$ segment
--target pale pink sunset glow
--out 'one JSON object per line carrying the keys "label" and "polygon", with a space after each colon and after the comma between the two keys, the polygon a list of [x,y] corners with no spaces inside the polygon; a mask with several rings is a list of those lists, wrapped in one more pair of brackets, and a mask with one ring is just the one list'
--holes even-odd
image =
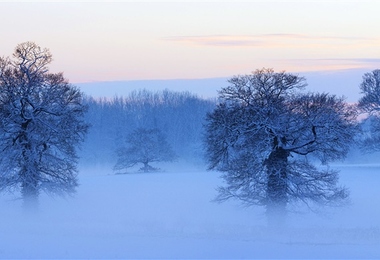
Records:
{"label": "pale pink sunset glow", "polygon": [[0,25],[2,36],[0,44],[3,56],[11,55],[15,46],[20,42],[33,41],[42,46],[50,49],[54,58],[51,69],[55,71],[62,71],[69,80],[74,83],[101,81],[159,79],[187,79],[223,77],[249,72],[262,67],[272,67],[277,70],[296,71],[295,72],[337,70],[360,68],[371,70],[378,67],[380,56],[380,34],[378,30],[380,1],[332,1],[247,1],[239,2],[231,1],[193,2],[189,1],[151,2],[122,1],[112,2],[101,1],[95,2],[52,2],[48,1],[30,2],[0,2],[2,17],[4,22]]}

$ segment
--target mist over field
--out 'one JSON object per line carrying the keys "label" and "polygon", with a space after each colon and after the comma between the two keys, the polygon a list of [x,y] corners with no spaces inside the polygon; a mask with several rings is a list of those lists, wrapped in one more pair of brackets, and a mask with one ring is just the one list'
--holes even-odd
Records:
{"label": "mist over field", "polygon": [[[89,99],[89,112],[86,119],[92,126],[79,153],[80,157],[77,194],[67,198],[53,197],[41,193],[38,211],[25,213],[18,193],[0,195],[0,212],[2,216],[0,224],[0,258],[124,258],[187,259],[255,259],[259,258],[292,259],[349,259],[380,258],[380,195],[379,154],[364,154],[357,150],[351,151],[346,160],[331,164],[331,168],[339,170],[340,184],[347,187],[350,192],[350,204],[344,207],[321,209],[312,213],[304,204],[291,208],[283,228],[268,227],[264,209],[259,207],[245,207],[235,199],[220,204],[213,201],[217,195],[216,188],[224,184],[218,171],[207,171],[200,139],[205,112],[212,110],[214,103],[199,98],[211,99],[217,96],[217,90],[226,85],[226,78],[217,79],[152,81],[77,84],[83,91],[95,100]],[[131,167],[125,175],[113,170],[116,162],[116,150],[129,132],[140,126],[161,128],[179,157],[173,162],[152,163],[160,171],[145,173],[139,171],[139,166]],[[360,92],[358,86],[362,73],[342,71],[336,74],[312,73],[299,74],[306,77],[311,91],[324,91],[346,96],[349,102],[356,102]],[[97,102],[101,97],[107,97],[106,101]],[[133,92],[145,88],[147,92]],[[115,95],[126,99],[116,99]],[[336,80],[331,82],[333,76]]]}
{"label": "mist over field", "polygon": [[216,172],[206,172],[202,167],[184,163],[178,163],[174,165],[163,165],[167,170],[157,173],[135,173],[115,175],[109,167],[92,167],[81,168],[79,178],[80,186],[75,197],[66,199],[42,197],[39,211],[28,215],[23,214],[20,203],[11,196],[2,196],[0,210],[3,217],[0,224],[1,234],[0,258],[189,258],[215,259],[270,258],[335,258],[347,259],[380,258],[380,209],[377,199],[380,195],[378,187],[380,165],[347,165],[337,166],[341,171],[341,183],[350,188],[352,201],[351,206],[323,211],[316,214],[307,211],[289,214],[287,224],[283,229],[276,230],[267,228],[263,209],[257,208],[243,208],[236,200],[220,204],[212,202],[216,194],[214,189],[222,183]]}

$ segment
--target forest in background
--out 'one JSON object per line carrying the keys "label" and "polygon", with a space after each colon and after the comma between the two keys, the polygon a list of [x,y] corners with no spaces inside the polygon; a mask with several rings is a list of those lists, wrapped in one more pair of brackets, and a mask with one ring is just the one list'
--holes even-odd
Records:
{"label": "forest in background", "polygon": [[203,99],[189,92],[176,92],[167,90],[157,91],[150,91],[144,90],[133,91],[125,97],[117,96],[111,99],[107,98],[95,98],[87,96],[84,101],[88,106],[88,111],[85,117],[85,121],[90,124],[90,128],[83,144],[79,152],[80,160],[83,165],[105,164],[113,166],[116,162],[116,151],[120,146],[125,145],[126,136],[138,128],[157,128],[165,135],[168,142],[172,147],[179,159],[194,162],[198,162],[203,159],[202,137],[203,125],[206,114],[214,109],[217,100],[207,99]]}
{"label": "forest in background", "polygon": [[[126,136],[138,128],[158,128],[166,137],[179,159],[198,164],[204,163],[203,150],[203,138],[204,132],[203,127],[207,113],[212,112],[218,102],[216,98],[202,98],[188,91],[179,92],[168,90],[157,91],[142,89],[133,91],[125,96],[116,96],[112,98],[96,98],[86,95],[85,102],[88,106],[88,111],[85,116],[85,120],[90,126],[86,138],[79,151],[81,165],[114,165],[117,159],[116,150],[125,144]],[[362,151],[354,144],[345,161],[335,163],[375,163],[378,153],[367,153]],[[365,124],[364,129],[369,128]]]}

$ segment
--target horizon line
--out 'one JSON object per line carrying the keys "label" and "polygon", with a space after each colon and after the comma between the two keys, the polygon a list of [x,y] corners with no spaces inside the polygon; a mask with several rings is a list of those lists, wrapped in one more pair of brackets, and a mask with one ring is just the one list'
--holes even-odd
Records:
{"label": "horizon line", "polygon": [[[239,73],[241,74],[236,74],[228,76],[212,76],[208,77],[190,78],[165,78],[137,79],[133,79],[111,80],[95,80],[89,81],[73,82],[69,82],[74,85],[79,84],[83,84],[104,83],[108,83],[112,82],[114,83],[121,82],[119,83],[126,82],[138,82],[147,81],[145,82],[152,81],[186,81],[201,80],[224,79],[228,79],[235,76],[242,75],[247,75],[250,73]],[[283,71],[289,73],[297,74],[302,77],[302,73],[342,73],[352,71],[368,70],[368,72],[370,72],[374,70],[374,69],[362,67],[356,67],[354,68],[329,69],[321,70],[314,70],[298,71],[294,71],[278,70],[278,72]],[[256,70],[252,70],[251,73],[255,71]]]}

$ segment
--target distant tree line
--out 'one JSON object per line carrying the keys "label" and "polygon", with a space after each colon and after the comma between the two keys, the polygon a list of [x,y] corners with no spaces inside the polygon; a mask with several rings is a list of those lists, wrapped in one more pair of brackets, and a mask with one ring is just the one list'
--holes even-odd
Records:
{"label": "distant tree line", "polygon": [[95,99],[91,97],[85,98],[85,102],[88,106],[88,111],[85,120],[92,126],[89,130],[85,141],[80,152],[84,164],[90,163],[91,164],[99,162],[106,164],[114,165],[117,161],[117,151],[124,147],[126,138],[132,133],[138,129],[158,129],[165,137],[167,142],[172,148],[174,152],[180,159],[191,160],[202,160],[202,138],[204,121],[206,114],[214,109],[216,102],[215,100],[206,100],[188,92],[175,92],[167,90],[154,92],[145,90],[140,90],[131,92],[128,96],[120,97]]}

